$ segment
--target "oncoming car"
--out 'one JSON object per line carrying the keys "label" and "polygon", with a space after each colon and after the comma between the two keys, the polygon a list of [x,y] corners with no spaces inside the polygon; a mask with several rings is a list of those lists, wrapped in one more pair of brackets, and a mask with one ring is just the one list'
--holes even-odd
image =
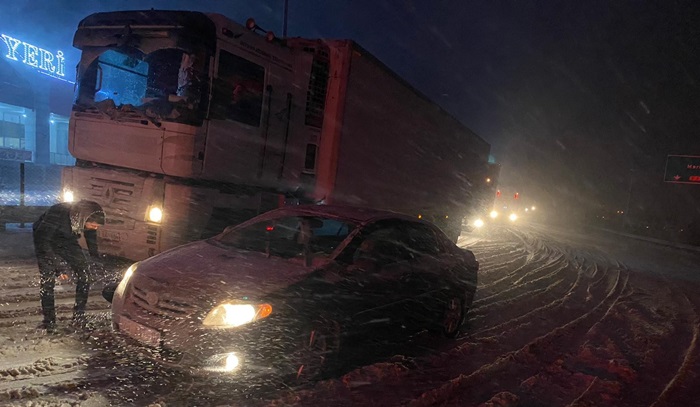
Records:
{"label": "oncoming car", "polygon": [[475,293],[478,263],[471,251],[457,247],[435,225],[396,213],[348,207],[318,205],[283,208],[265,213],[209,239],[187,244],[132,265],[124,275],[112,298],[112,326],[134,345],[151,350],[147,354],[167,365],[203,374],[231,374],[241,370],[265,370],[291,377],[316,377],[338,361],[345,345],[384,333],[400,335],[427,329],[452,337],[457,335]]}
{"label": "oncoming car", "polygon": [[516,224],[521,222],[519,212],[511,210],[512,211],[505,211],[499,212],[498,210],[494,209],[487,214],[476,215],[469,217],[465,217],[463,220],[463,225],[469,232],[485,229],[494,224]]}

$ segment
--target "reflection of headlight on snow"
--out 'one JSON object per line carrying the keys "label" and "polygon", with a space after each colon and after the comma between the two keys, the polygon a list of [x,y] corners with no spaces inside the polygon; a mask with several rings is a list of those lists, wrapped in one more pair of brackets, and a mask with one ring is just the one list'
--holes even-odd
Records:
{"label": "reflection of headlight on snow", "polygon": [[225,328],[226,327],[237,327],[266,317],[270,315],[272,311],[271,305],[267,304],[239,304],[225,303],[217,306],[208,313],[203,322],[204,326]]}
{"label": "reflection of headlight on snow", "polygon": [[518,218],[518,216],[514,213],[512,213],[511,215],[510,213],[509,220],[513,222],[517,220]]}
{"label": "reflection of headlight on snow", "polygon": [[74,200],[74,194],[72,190],[68,189],[64,189],[63,192],[63,198],[62,196],[63,202],[73,202]]}
{"label": "reflection of headlight on snow", "polygon": [[120,283],[115,291],[115,296],[122,296],[130,279],[133,275],[137,267],[138,263],[134,263],[127,269]]}
{"label": "reflection of headlight on snow", "polygon": [[208,371],[219,372],[230,372],[234,370],[240,366],[241,362],[237,354],[233,352],[228,353],[215,355],[205,360],[204,370]]}
{"label": "reflection of headlight on snow", "polygon": [[492,219],[494,219],[498,217],[498,212],[494,210],[495,211],[491,211],[489,215]]}
{"label": "reflection of headlight on snow", "polygon": [[480,219],[476,219],[473,223],[473,226],[477,228],[480,228],[484,226],[484,221]]}
{"label": "reflection of headlight on snow", "polygon": [[149,221],[158,223],[162,221],[163,214],[162,210],[158,207],[153,207],[149,210],[148,215],[148,219]]}

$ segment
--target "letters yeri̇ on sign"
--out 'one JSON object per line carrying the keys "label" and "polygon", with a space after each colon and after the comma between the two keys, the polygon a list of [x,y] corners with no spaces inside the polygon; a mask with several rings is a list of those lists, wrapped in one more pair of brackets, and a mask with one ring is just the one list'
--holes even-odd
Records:
{"label": "letters yeri\u0307 on sign", "polygon": [[65,77],[65,58],[63,52],[59,50],[54,53],[5,34],[2,34],[1,37],[5,46],[3,55],[7,59],[20,62],[33,67],[49,75],[62,78]]}

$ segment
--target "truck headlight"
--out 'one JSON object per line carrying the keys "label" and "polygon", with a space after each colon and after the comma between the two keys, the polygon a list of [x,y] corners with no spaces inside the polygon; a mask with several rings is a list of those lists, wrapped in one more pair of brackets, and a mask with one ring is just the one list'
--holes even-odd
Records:
{"label": "truck headlight", "polygon": [[70,189],[67,188],[63,190],[62,198],[63,202],[73,202],[74,200],[74,192]]}
{"label": "truck headlight", "polygon": [[161,208],[157,206],[152,206],[149,210],[147,216],[147,220],[152,222],[159,223],[162,221],[163,213]]}
{"label": "truck headlight", "polygon": [[272,313],[272,306],[269,304],[246,304],[224,303],[212,309],[207,315],[203,321],[203,325],[209,327],[227,328],[228,327],[236,327],[261,319],[265,318]]}

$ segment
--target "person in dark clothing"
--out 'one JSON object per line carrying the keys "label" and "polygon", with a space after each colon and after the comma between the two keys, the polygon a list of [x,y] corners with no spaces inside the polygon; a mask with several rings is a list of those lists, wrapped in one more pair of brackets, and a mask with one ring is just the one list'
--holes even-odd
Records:
{"label": "person in dark clothing", "polygon": [[[76,294],[73,318],[73,323],[79,327],[84,327],[86,322],[85,312],[91,280],[90,273],[90,266],[98,263],[97,228],[105,223],[105,214],[101,206],[95,202],[83,200],[75,203],[62,203],[51,206],[33,225],[33,240],[40,273],[40,295],[43,318],[41,328],[53,333],[56,323],[56,315],[54,293],[56,277],[61,274],[60,263],[65,262],[70,266],[76,286]],[[88,249],[90,260],[84,253],[79,244],[79,237],[84,236]]]}

